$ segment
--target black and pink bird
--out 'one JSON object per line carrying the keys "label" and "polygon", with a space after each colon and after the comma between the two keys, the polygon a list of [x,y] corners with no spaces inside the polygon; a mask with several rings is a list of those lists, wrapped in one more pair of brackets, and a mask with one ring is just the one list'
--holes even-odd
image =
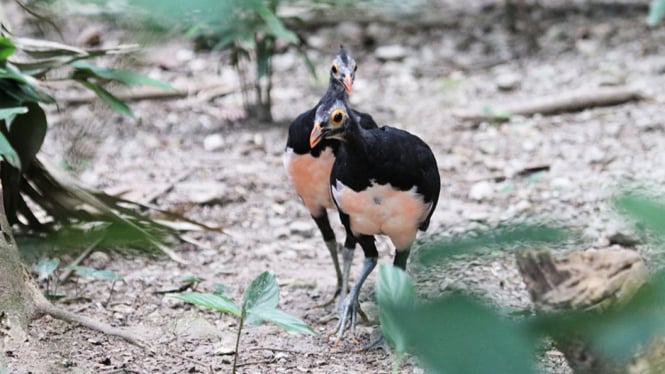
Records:
{"label": "black and pink bird", "polygon": [[[310,135],[313,128],[317,111],[324,102],[328,102],[331,98],[340,97],[346,101],[351,93],[357,67],[355,61],[341,45],[330,69],[330,77],[328,89],[321,100],[311,109],[299,115],[290,125],[283,161],[290,180],[319,229],[333,261],[337,279],[337,288],[336,295],[346,295],[348,280],[348,274],[352,258],[352,251],[345,251],[345,274],[341,272],[338,256],[338,245],[327,215],[327,209],[334,209],[329,186],[330,175],[339,145],[339,141],[332,139],[323,140],[314,145],[310,145]],[[376,124],[369,114],[353,111],[354,115],[359,118],[360,126],[367,128],[377,128]],[[347,236],[344,247],[354,249],[356,242],[352,236]],[[333,296],[330,302],[335,301]]]}
{"label": "black and pink bird", "polygon": [[440,188],[440,178],[436,160],[429,146],[418,137],[408,132],[388,126],[366,129],[359,125],[361,118],[350,108],[344,95],[333,95],[325,98],[317,108],[314,125],[309,138],[310,148],[315,148],[323,142],[333,140],[340,141],[335,161],[330,173],[329,186],[332,197],[348,236],[355,238],[363,250],[365,258],[361,273],[340,308],[339,319],[335,333],[339,342],[347,329],[354,330],[359,308],[358,297],[363,284],[376,265],[378,256],[374,235],[382,234],[388,236],[395,248],[394,266],[405,269],[410,250],[419,230],[425,231],[428,227],[439,198]]}

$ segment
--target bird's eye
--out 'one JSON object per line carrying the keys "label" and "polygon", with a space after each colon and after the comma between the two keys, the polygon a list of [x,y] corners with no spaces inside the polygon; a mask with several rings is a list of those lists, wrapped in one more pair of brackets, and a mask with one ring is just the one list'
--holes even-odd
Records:
{"label": "bird's eye", "polygon": [[338,109],[332,113],[331,120],[333,126],[337,126],[341,125],[344,120],[344,112],[343,114],[342,110]]}
{"label": "bird's eye", "polygon": [[334,75],[337,75],[338,73],[338,69],[336,64],[333,64],[331,70]]}
{"label": "bird's eye", "polygon": [[354,73],[357,71],[358,67],[357,65],[354,65],[353,72],[354,70]]}

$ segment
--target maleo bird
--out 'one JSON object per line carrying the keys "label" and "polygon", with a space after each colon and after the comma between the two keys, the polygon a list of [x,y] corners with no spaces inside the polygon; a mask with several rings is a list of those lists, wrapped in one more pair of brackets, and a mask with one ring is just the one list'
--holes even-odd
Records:
{"label": "maleo bird", "polygon": [[[330,174],[339,145],[338,141],[333,139],[320,141],[315,146],[310,146],[309,137],[315,122],[315,115],[322,102],[328,101],[333,97],[340,97],[345,101],[351,93],[357,67],[356,62],[341,45],[339,51],[333,61],[330,71],[330,77],[328,89],[322,99],[311,109],[301,114],[290,124],[286,148],[283,159],[286,170],[295,189],[312,216],[321,233],[332,258],[337,278],[337,291],[331,300],[327,304],[335,300],[336,295],[346,295],[348,281],[348,269],[345,277],[340,270],[336,238],[328,220],[327,209],[333,209],[334,205],[331,199],[329,186]],[[376,124],[369,114],[353,111],[359,119],[360,126],[367,128],[377,128]],[[354,248],[356,242],[352,236],[347,236],[345,247]],[[345,269],[349,268],[352,258],[345,258]],[[346,251],[347,255],[354,252]]]}
{"label": "maleo bird", "polygon": [[387,126],[373,129],[366,129],[359,125],[359,118],[349,107],[343,94],[325,99],[317,109],[314,126],[310,135],[310,145],[313,149],[322,142],[333,139],[341,141],[330,176],[330,186],[332,197],[348,236],[354,237],[362,248],[365,258],[361,274],[340,308],[338,324],[333,334],[337,334],[337,343],[343,337],[345,330],[355,328],[359,307],[358,296],[364,282],[376,265],[378,254],[373,235],[382,234],[387,235],[395,247],[394,265],[405,270],[410,249],[416,238],[417,230],[427,230],[433,212],[437,204],[440,191],[440,178],[436,160],[429,146],[416,136],[402,130]]}

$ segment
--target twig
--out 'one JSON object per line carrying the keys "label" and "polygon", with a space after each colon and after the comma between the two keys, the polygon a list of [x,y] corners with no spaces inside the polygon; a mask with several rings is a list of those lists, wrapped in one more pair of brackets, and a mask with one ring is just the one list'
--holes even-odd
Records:
{"label": "twig", "polygon": [[305,355],[318,354],[317,352],[308,352],[297,350],[283,349],[279,348],[265,347],[252,347],[254,348],[249,348],[246,350],[251,351],[262,351],[266,350],[275,352],[279,352],[297,354]]}
{"label": "twig", "polygon": [[237,368],[247,366],[265,364],[272,363],[276,362],[276,359],[274,358],[265,360],[257,361],[253,361],[237,364],[235,367]]}
{"label": "twig", "polygon": [[[189,236],[185,235],[178,235],[178,236],[183,242],[191,244],[201,249],[206,250],[215,250],[211,248],[211,247],[204,244]],[[228,272],[232,274],[234,273],[232,272]]]}
{"label": "twig", "polygon": [[[513,174],[513,177],[527,177],[533,174],[550,170],[550,165],[545,164],[539,165],[529,166],[524,168]],[[493,175],[477,178],[473,178],[466,180],[473,183],[482,181],[486,181],[490,180],[498,183],[507,180],[510,176],[503,174],[491,174]]]}
{"label": "twig", "polygon": [[204,363],[201,361],[181,355],[177,353],[171,352],[168,354],[195,364],[204,368],[210,373],[214,373],[212,366]]}
{"label": "twig", "polygon": [[66,270],[60,275],[59,282],[61,283],[65,282],[71,275],[74,271],[73,267],[78,265],[91,254],[94,249],[104,240],[104,235],[102,235],[83,251],[70,265],[65,268]]}
{"label": "twig", "polygon": [[598,106],[618,105],[633,100],[642,100],[646,96],[638,88],[627,86],[620,87],[587,89],[564,93],[560,95],[538,98],[530,101],[520,102],[504,105],[488,105],[483,108],[456,110],[451,114],[461,119],[476,122],[494,120],[507,120],[512,115],[522,115],[526,116],[539,113],[545,115],[566,112],[576,111]]}
{"label": "twig", "polygon": [[154,192],[150,195],[143,199],[143,204],[150,204],[160,196],[169,192],[173,189],[175,185],[188,177],[192,173],[193,169],[189,169],[184,171],[178,175],[170,182],[162,188]]}

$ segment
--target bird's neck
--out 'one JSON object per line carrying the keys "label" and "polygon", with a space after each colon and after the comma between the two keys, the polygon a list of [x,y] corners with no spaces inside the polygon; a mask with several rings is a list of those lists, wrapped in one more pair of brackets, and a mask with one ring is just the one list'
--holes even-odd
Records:
{"label": "bird's neck", "polygon": [[368,130],[364,129],[358,124],[357,120],[353,119],[355,120],[347,126],[349,126],[346,131],[345,139],[345,143],[347,143],[347,148],[350,152],[355,153],[364,158],[368,155],[367,149],[368,143],[368,139],[370,136]]}
{"label": "bird's neck", "polygon": [[329,85],[326,92],[326,95],[333,95],[337,94],[341,92],[344,92],[344,100],[348,102],[348,96],[346,93],[345,89],[342,84],[338,81],[332,78],[329,81]]}

